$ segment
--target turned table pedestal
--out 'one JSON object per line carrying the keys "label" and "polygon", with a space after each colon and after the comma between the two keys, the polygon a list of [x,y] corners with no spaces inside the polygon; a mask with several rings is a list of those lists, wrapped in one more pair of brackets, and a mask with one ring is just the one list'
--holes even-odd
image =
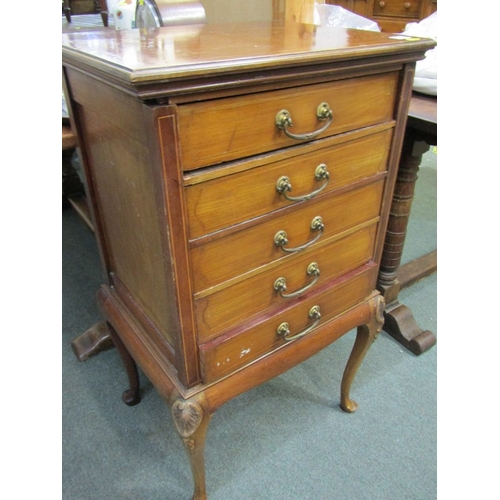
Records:
{"label": "turned table pedestal", "polygon": [[436,271],[437,267],[437,251],[431,252],[400,267],[418,172],[424,154],[428,151],[430,146],[437,144],[437,98],[420,94],[414,93],[411,100],[401,156],[384,247],[378,281],[378,288],[386,299],[385,321],[383,329],[414,354],[418,355],[432,347],[436,342],[435,335],[430,331],[421,329],[416,322],[412,312],[408,307],[400,303],[398,297],[401,289]]}

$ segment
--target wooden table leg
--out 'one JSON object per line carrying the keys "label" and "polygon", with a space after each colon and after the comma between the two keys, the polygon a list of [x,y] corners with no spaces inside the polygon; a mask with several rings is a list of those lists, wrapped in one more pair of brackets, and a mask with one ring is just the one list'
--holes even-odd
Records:
{"label": "wooden table leg", "polygon": [[107,5],[107,1],[105,0],[99,0],[99,2],[101,10],[101,16],[103,23],[104,27],[108,27],[108,17],[109,15]]}
{"label": "wooden table leg", "polygon": [[71,21],[71,9],[69,4],[69,0],[63,0],[63,4],[64,6],[63,10],[68,23],[72,22]]}
{"label": "wooden table leg", "polygon": [[123,402],[129,406],[133,406],[137,404],[141,401],[140,392],[140,383],[137,365],[119,336],[110,323],[106,322],[108,332],[121,357],[128,376],[129,388],[123,392],[122,397]]}
{"label": "wooden table leg", "polygon": [[399,302],[398,297],[401,286],[398,276],[398,270],[400,265],[413,198],[417,175],[423,154],[429,150],[429,145],[416,134],[409,132],[405,137],[391,209],[379,275],[377,287],[386,300],[385,321],[383,329],[414,354],[418,355],[432,347],[436,342],[435,336],[431,331],[421,329],[417,324],[410,309]]}

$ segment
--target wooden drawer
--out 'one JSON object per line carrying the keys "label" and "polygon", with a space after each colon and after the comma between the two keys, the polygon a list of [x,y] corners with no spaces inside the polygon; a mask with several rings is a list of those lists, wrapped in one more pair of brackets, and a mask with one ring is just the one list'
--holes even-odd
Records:
{"label": "wooden drawer", "polygon": [[[279,231],[286,231],[290,248],[296,248],[318,238],[311,248],[329,243],[330,238],[339,238],[342,232],[351,230],[358,225],[378,218],[384,185],[384,177],[358,189],[336,195],[335,193],[303,204],[300,210],[291,209],[274,212],[262,222],[248,227],[243,223],[241,231],[232,232],[226,236],[190,248],[190,256],[193,272],[192,276],[195,294],[205,295],[214,291],[210,289],[231,279],[247,279],[246,273],[255,272],[259,268],[281,259],[295,258],[296,253],[286,253],[274,243],[275,237]],[[311,223],[318,215],[322,218],[324,228],[322,232],[311,230]]]}
{"label": "wooden drawer", "polygon": [[382,16],[404,18],[419,18],[422,1],[420,0],[375,0],[373,8],[373,16]]}
{"label": "wooden drawer", "polygon": [[[255,321],[245,323],[248,329],[243,332],[234,331],[201,345],[200,350],[202,369],[202,375],[205,383],[210,383],[278,348],[294,344],[284,340],[277,332],[278,327],[284,322],[288,323],[292,335],[299,333],[311,326],[312,321],[309,317],[309,312],[313,306],[319,306],[321,314],[317,327],[321,326],[330,320],[357,304],[372,292],[376,278],[376,267],[373,263],[369,263],[340,278],[333,284],[326,284],[325,289],[314,295],[309,295],[289,308],[280,310],[275,315],[271,312],[260,317]],[[309,334],[313,342],[314,329]]]}
{"label": "wooden drawer", "polygon": [[[289,196],[299,197],[319,191],[323,194],[386,170],[388,156],[393,127],[375,133],[365,130],[365,136],[359,137],[359,132],[345,135],[340,144],[338,137],[316,142],[298,149],[307,152],[299,155],[294,147],[285,155],[276,153],[265,164],[242,171],[242,164],[221,169],[225,172],[225,176],[188,186],[186,193],[190,239],[195,238],[296,203],[287,199],[277,191],[277,181],[286,175],[292,187],[292,191],[285,193]],[[316,170],[321,165],[325,165],[330,179],[316,178]],[[245,162],[254,165],[255,161]]]}
{"label": "wooden drawer", "polygon": [[289,146],[303,142],[289,138],[276,125],[276,115],[283,109],[288,110],[293,121],[293,133],[300,134],[312,132],[322,127],[324,123],[317,120],[316,111],[320,103],[327,102],[333,113],[332,123],[319,137],[324,137],[392,120],[394,113],[394,104],[397,91],[398,72],[348,79],[339,81],[202,102],[178,105],[177,113],[182,170],[190,170]]}
{"label": "wooden drawer", "polygon": [[[296,258],[252,276],[248,279],[237,283],[200,299],[194,304],[199,342],[204,342],[219,335],[221,331],[241,323],[271,307],[286,304],[297,299],[297,297],[282,297],[274,287],[278,278],[286,278],[286,288],[284,294],[293,294],[305,288],[299,297],[312,293],[324,283],[340,276],[368,262],[373,255],[377,224],[373,224],[332,243],[310,251],[298,254]],[[315,268],[320,274],[314,273]]]}

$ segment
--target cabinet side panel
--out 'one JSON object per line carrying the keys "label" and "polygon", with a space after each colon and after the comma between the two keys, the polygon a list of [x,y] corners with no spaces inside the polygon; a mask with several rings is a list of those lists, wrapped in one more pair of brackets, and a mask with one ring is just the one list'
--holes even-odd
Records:
{"label": "cabinet side panel", "polygon": [[94,200],[103,229],[101,236],[109,264],[109,272],[115,274],[137,304],[160,332],[173,350],[176,346],[176,320],[167,306],[169,299],[169,286],[164,266],[160,219],[155,201],[154,182],[141,103],[135,99],[81,74],[72,73],[70,79],[73,98],[78,101],[76,105],[81,124],[83,144],[86,150],[87,164],[85,168],[89,171],[95,187]]}

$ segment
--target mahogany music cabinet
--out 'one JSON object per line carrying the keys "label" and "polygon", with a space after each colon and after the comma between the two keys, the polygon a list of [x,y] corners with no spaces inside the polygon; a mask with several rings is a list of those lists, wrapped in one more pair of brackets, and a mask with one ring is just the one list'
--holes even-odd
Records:
{"label": "mahogany music cabinet", "polygon": [[90,207],[106,279],[96,296],[115,342],[125,362],[131,386],[123,395],[128,405],[139,402],[136,362],[170,405],[175,426],[186,447],[195,483],[194,499],[206,499],[203,449],[210,416],[225,402],[304,361],[355,327],[358,333],[341,382],[340,406],[349,413],[358,406],[350,397],[350,388],[356,371],[383,323],[384,301],[376,285],[416,63],[435,43],[430,40],[399,37],[381,33],[297,24],[241,23],[124,31],[106,30],[63,35],[63,77],[73,128],[78,135]]}

